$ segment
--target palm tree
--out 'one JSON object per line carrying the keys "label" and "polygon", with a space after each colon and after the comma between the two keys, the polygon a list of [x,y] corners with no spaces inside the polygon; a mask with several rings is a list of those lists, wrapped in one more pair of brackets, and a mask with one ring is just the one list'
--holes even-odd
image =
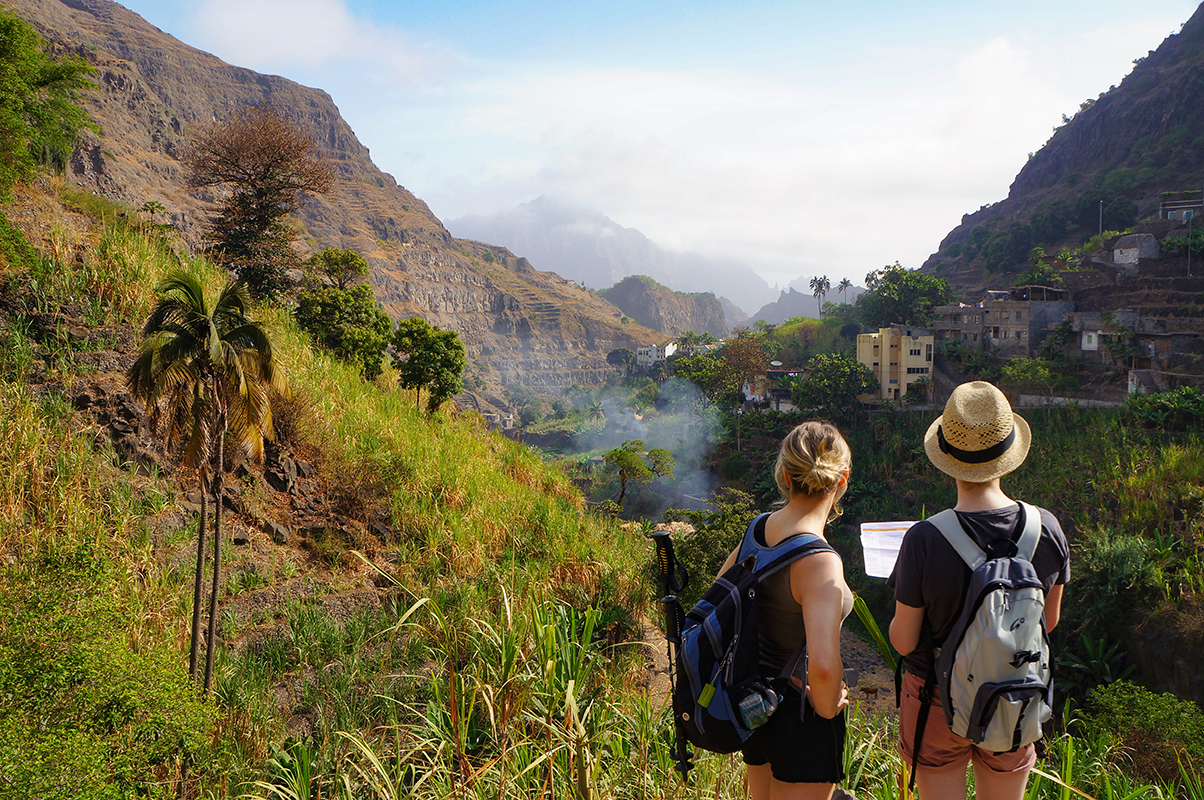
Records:
{"label": "palm tree", "polygon": [[821,277],[813,277],[810,281],[810,287],[819,305],[820,316],[823,317],[823,298],[830,289],[830,281],[826,275]]}
{"label": "palm tree", "polygon": [[842,302],[844,302],[844,296],[846,291],[851,288],[853,284],[850,279],[846,277],[840,281],[840,282],[837,286],[837,290],[842,296]]}
{"label": "palm tree", "polygon": [[595,423],[600,422],[604,424],[606,420],[604,409],[601,401],[595,401],[588,407],[587,417],[590,422]]}
{"label": "palm tree", "polygon": [[213,529],[213,576],[210,600],[204,689],[209,690],[213,661],[217,594],[220,578],[220,549],[225,442],[227,433],[253,457],[261,457],[264,439],[273,437],[270,393],[284,391],[284,374],[273,357],[270,339],[262,328],[245,316],[251,302],[242,282],[228,283],[210,307],[198,276],[178,269],[169,273],[157,288],[159,299],[143,328],[144,337],[138,357],[126,374],[130,390],[145,401],[155,421],[165,417],[167,443],[185,440],[184,463],[198,470],[202,487],[189,664],[190,675],[196,676],[205,534],[206,496],[211,489],[215,501]]}

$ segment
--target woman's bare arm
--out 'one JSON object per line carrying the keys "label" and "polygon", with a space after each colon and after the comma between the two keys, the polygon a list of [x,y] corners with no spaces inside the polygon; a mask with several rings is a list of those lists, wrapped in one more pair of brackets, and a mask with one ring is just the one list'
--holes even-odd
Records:
{"label": "woman's bare arm", "polygon": [[846,596],[848,590],[843,577],[841,560],[835,553],[823,552],[807,557],[791,565],[791,582],[794,595],[801,602],[806,635],[808,663],[807,673],[808,695],[816,712],[826,718],[835,717],[847,703],[847,694],[843,689],[843,668],[840,653],[840,633]]}

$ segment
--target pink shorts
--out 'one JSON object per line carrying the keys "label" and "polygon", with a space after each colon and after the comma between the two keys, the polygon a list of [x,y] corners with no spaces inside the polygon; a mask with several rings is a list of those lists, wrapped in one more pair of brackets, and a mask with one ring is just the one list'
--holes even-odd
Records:
{"label": "pink shorts", "polygon": [[[1029,744],[1013,752],[996,754],[978,747],[969,740],[953,733],[950,729],[938,693],[935,692],[921,742],[921,750],[918,765],[926,771],[940,773],[965,769],[969,761],[992,772],[1002,774],[1029,771],[1036,762],[1035,745]],[[913,759],[913,746],[920,707],[919,695],[925,680],[908,672],[903,678],[902,695],[899,712],[900,741],[899,750],[910,769]]]}

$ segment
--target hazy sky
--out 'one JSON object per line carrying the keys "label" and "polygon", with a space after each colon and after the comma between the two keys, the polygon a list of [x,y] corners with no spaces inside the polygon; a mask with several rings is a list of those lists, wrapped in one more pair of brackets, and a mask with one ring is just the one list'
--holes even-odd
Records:
{"label": "hazy sky", "polygon": [[773,284],[820,274],[862,283],[868,271],[896,261],[917,268],[966,213],[1002,198],[1030,152],[1038,150],[1066,114],[1110,87],[1195,12],[1194,2],[1139,3],[1110,0],[1043,2],[771,2],[717,3],[614,0],[596,3],[344,0],[131,0],[125,4],[170,34],[233,63],[327,90],[377,164],[427,203],[441,219],[505,210],[544,194],[562,194],[595,207],[623,226],[637,228],[661,246],[743,259]]}

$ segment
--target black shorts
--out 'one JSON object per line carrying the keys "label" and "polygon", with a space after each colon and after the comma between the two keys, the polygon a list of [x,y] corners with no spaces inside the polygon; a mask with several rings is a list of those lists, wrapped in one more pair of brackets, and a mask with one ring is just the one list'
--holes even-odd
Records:
{"label": "black shorts", "polygon": [[839,783],[844,779],[843,760],[846,731],[846,716],[844,710],[833,719],[826,719],[817,714],[807,702],[805,711],[800,717],[800,708],[803,704],[802,695],[792,687],[787,690],[781,703],[771,718],[746,740],[742,751],[744,763],[754,766],[770,763],[772,775],[776,780],[786,783]]}

